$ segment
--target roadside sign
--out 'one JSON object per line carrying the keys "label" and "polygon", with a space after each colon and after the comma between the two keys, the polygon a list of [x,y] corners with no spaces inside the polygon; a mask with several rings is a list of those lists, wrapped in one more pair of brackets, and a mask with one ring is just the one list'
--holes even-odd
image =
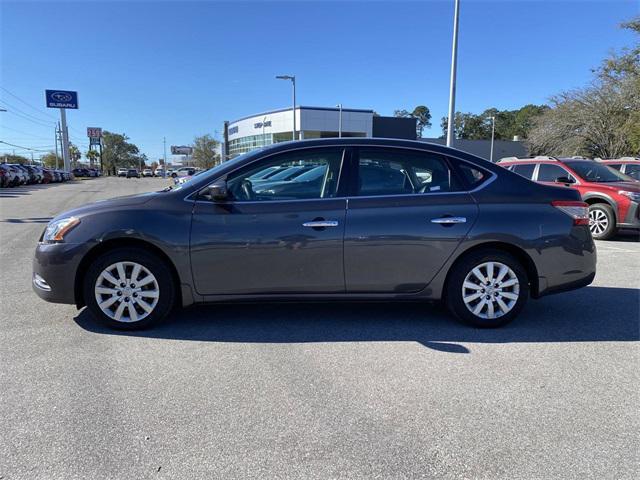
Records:
{"label": "roadside sign", "polygon": [[78,109],[78,96],[77,92],[72,91],[56,90],[45,90],[46,98],[46,104],[47,108],[74,109]]}
{"label": "roadside sign", "polygon": [[171,154],[174,155],[192,155],[193,149],[192,147],[186,146],[171,146]]}
{"label": "roadside sign", "polygon": [[101,128],[93,127],[88,127],[87,130],[87,136],[90,138],[100,138],[102,135],[102,130]]}
{"label": "roadside sign", "polygon": [[90,137],[90,145],[101,145],[101,138],[99,137]]}

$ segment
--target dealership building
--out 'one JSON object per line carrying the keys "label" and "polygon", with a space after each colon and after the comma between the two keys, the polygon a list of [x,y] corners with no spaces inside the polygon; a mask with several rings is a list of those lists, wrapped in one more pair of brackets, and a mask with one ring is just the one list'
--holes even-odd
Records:
{"label": "dealership building", "polygon": [[[296,138],[301,139],[312,139],[338,137],[370,137],[416,139],[416,118],[384,117],[377,115],[373,110],[298,106],[295,110]],[[253,115],[225,123],[225,157],[231,158],[254,149],[280,142],[293,140],[293,108],[285,108]]]}

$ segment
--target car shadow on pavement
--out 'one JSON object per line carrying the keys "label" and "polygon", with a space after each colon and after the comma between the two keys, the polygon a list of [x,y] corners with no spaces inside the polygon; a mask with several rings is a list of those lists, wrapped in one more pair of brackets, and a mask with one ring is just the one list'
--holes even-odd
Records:
{"label": "car shadow on pavement", "polygon": [[639,339],[640,289],[589,287],[577,291],[530,301],[520,316],[510,324],[500,329],[477,329],[456,322],[441,306],[423,303],[364,303],[356,302],[216,304],[193,307],[178,311],[163,323],[145,331],[115,331],[97,324],[85,307],[75,318],[76,324],[89,331],[102,334],[164,339],[223,342],[272,343],[413,341],[435,350],[453,353],[469,353],[469,348],[462,343],[574,342],[634,341]]}
{"label": "car shadow on pavement", "polygon": [[[30,195],[33,191],[44,190],[61,185],[61,182],[54,182],[56,183],[40,184],[24,185],[16,187],[12,187],[4,188],[0,189],[0,198],[5,197],[15,197],[19,196]],[[63,183],[70,183],[68,181]]]}

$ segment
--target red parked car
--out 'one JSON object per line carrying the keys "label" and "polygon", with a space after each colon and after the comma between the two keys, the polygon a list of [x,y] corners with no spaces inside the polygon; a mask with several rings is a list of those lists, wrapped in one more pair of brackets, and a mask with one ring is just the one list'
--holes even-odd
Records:
{"label": "red parked car", "polygon": [[640,229],[640,182],[601,162],[583,159],[560,159],[549,157],[538,157],[526,159],[503,159],[498,164],[533,181],[546,184],[559,185],[577,189],[589,207],[590,228],[593,238],[603,240],[613,237],[619,228]]}
{"label": "red parked car", "polygon": [[601,163],[616,169],[625,174],[635,179],[640,181],[640,159],[636,159],[628,157],[619,159],[603,160],[602,159]]}

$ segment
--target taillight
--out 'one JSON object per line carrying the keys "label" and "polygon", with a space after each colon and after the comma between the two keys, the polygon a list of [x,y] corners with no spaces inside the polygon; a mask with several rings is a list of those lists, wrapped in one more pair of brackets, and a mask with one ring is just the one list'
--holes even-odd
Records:
{"label": "taillight", "polygon": [[552,201],[551,205],[573,218],[574,225],[589,225],[589,211],[588,204],[580,201]]}

